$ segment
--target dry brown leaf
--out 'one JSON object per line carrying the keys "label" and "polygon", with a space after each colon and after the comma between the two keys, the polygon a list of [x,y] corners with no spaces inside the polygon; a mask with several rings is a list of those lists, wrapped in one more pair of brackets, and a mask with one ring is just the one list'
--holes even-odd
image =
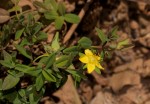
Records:
{"label": "dry brown leaf", "polygon": [[120,72],[113,75],[109,80],[109,85],[113,90],[113,91],[117,92],[123,88],[124,86],[129,85],[139,85],[140,83],[140,78],[139,74],[136,73],[132,71],[127,71],[129,70],[121,72]]}
{"label": "dry brown leaf", "polygon": [[0,24],[5,22],[9,20],[10,19],[9,12],[7,10],[0,8]]}
{"label": "dry brown leaf", "polygon": [[134,102],[125,96],[121,96],[118,101],[119,103],[120,104],[136,104]]}
{"label": "dry brown leaf", "polygon": [[116,97],[113,97],[111,93],[105,92],[106,93],[100,92],[98,92],[96,96],[94,98],[90,103],[91,104],[119,104],[115,98]]}
{"label": "dry brown leaf", "polygon": [[128,99],[133,102],[135,103],[133,104],[146,104],[144,102],[148,100],[149,100],[150,96],[150,93],[149,95],[148,90],[143,88],[143,87],[136,86],[134,87],[129,88],[125,94],[119,97],[123,100],[124,99]]}
{"label": "dry brown leaf", "polygon": [[71,77],[72,76],[69,76],[67,81],[63,87],[59,90],[53,94],[55,96],[59,98],[60,98],[60,100],[64,102],[66,104],[81,104],[81,102],[78,95],[75,87],[73,83],[73,81]]}
{"label": "dry brown leaf", "polygon": [[[150,64],[150,59],[144,60],[142,58],[138,58],[140,59],[137,59],[129,63],[121,65],[115,68],[114,71],[116,73],[124,71],[128,69],[129,69],[135,72],[140,74],[142,77],[146,77],[150,76],[150,69],[149,71],[150,67],[150,66],[149,62]],[[146,51],[147,53],[147,50]]]}
{"label": "dry brown leaf", "polygon": [[80,87],[82,94],[81,95],[81,99],[85,99],[85,103],[86,102],[92,101],[91,100],[93,96],[93,90],[91,86],[87,83],[83,82],[80,83]]}
{"label": "dry brown leaf", "polygon": [[148,102],[147,100],[145,104],[150,104],[150,100]]}
{"label": "dry brown leaf", "polygon": [[92,71],[92,75],[97,83],[101,85],[105,85],[104,86],[108,85],[108,82],[107,78],[105,78],[94,71],[93,73]]}

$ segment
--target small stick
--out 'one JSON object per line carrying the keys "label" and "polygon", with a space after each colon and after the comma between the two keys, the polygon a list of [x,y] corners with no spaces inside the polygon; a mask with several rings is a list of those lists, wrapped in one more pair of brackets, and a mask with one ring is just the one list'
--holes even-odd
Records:
{"label": "small stick", "polygon": [[[65,44],[71,37],[73,33],[76,29],[79,24],[80,23],[77,24],[73,24],[70,28],[68,32],[66,34],[63,40],[63,44]],[[78,15],[80,17],[80,21],[81,23],[81,21],[89,7],[89,5],[94,1],[92,0],[87,0],[87,1],[84,7],[83,7]]]}

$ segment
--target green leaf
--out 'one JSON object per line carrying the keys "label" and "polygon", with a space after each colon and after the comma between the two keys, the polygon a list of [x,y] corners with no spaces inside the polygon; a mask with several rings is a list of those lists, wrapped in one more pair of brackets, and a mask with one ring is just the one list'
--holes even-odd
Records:
{"label": "green leaf", "polygon": [[26,73],[32,76],[35,76],[36,77],[41,73],[42,69],[37,69],[39,70],[28,70]]}
{"label": "green leaf", "polygon": [[85,55],[86,54],[84,54],[80,52],[79,53],[80,58],[81,57]]}
{"label": "green leaf", "polygon": [[58,13],[56,11],[50,10],[52,11],[46,12],[44,14],[45,18],[49,20],[53,20],[57,18],[58,17],[59,17]]}
{"label": "green leaf", "polygon": [[30,52],[29,54],[29,51],[28,51],[23,47],[19,45],[16,45],[16,49],[23,55],[28,58],[32,60],[32,56]]}
{"label": "green leaf", "polygon": [[118,27],[114,27],[111,31],[111,40],[115,40],[120,36],[117,35]]}
{"label": "green leaf", "polygon": [[24,75],[24,73],[22,72],[18,72],[14,75],[17,77],[23,77]]}
{"label": "green leaf", "polygon": [[40,31],[37,37],[37,40],[42,40],[47,39],[48,36],[45,32],[41,31]]}
{"label": "green leaf", "polygon": [[55,82],[56,82],[56,78],[54,72],[50,69],[45,69],[45,70],[53,80]]}
{"label": "green leaf", "polygon": [[6,67],[10,68],[14,68],[15,66],[15,64],[4,60],[0,60],[0,64]]}
{"label": "green leaf", "polygon": [[130,43],[129,39],[125,39],[125,40],[119,42],[117,45],[116,49],[120,50],[121,49],[125,49],[134,47],[132,46],[134,45]]}
{"label": "green leaf", "polygon": [[40,76],[37,76],[35,84],[36,86],[36,90],[39,91],[41,91],[39,90],[43,87],[44,83],[44,78],[42,74],[38,75]]}
{"label": "green leaf", "polygon": [[22,100],[18,94],[17,92],[17,95],[15,99],[13,100],[13,104],[21,104],[22,102]]}
{"label": "green leaf", "polygon": [[69,63],[70,59],[69,61],[70,57],[71,56],[65,55],[62,56],[57,60],[56,61],[55,65],[56,63],[56,67],[61,68],[63,68],[69,66],[70,62]]}
{"label": "green leaf", "polygon": [[99,68],[97,66],[94,70],[99,74],[101,74],[101,72]]}
{"label": "green leaf", "polygon": [[56,51],[59,50],[60,47],[59,42],[59,32],[56,32],[55,36],[52,42],[51,46],[55,52]]}
{"label": "green leaf", "polygon": [[30,67],[26,65],[20,64],[16,64],[15,69],[15,70],[19,70],[18,71],[26,73],[33,76],[37,76],[41,71],[41,69],[37,69],[34,67]]}
{"label": "green leaf", "polygon": [[8,74],[5,78],[2,85],[2,90],[7,90],[12,88],[16,86],[18,83],[19,82],[20,78],[12,76],[13,75]]}
{"label": "green leaf", "polygon": [[100,55],[101,59],[102,62],[105,56],[105,51],[101,51]]}
{"label": "green leaf", "polygon": [[50,5],[51,9],[52,10],[53,10],[57,11],[58,7],[58,5],[56,1],[54,0],[45,0],[45,2],[44,3],[48,5]]}
{"label": "green leaf", "polygon": [[63,3],[61,2],[59,3],[58,4],[58,13],[59,11],[60,15],[64,15],[65,13],[66,8],[65,7]]}
{"label": "green leaf", "polygon": [[103,45],[109,40],[107,36],[103,33],[103,31],[98,28],[96,28],[96,30],[98,34],[98,36],[102,42]]}
{"label": "green leaf", "polygon": [[6,95],[3,96],[10,102],[13,102],[16,98],[18,94],[17,95],[17,91],[10,91],[9,93],[9,90],[7,94],[6,92]]}
{"label": "green leaf", "polygon": [[14,70],[8,70],[7,73],[11,74],[13,76],[17,77],[21,77],[25,74],[23,72],[19,72]]}
{"label": "green leaf", "polygon": [[[42,65],[46,65],[46,63],[48,59],[48,57],[46,56],[45,56],[41,57],[41,58],[38,63],[39,63],[40,67]],[[48,56],[49,56],[49,55],[48,54]]]}
{"label": "green leaf", "polygon": [[[36,91],[36,87],[33,85],[28,86],[26,90],[26,93],[29,98],[29,102],[27,104],[38,104],[39,101],[43,96],[44,95],[45,89],[43,88],[39,91],[38,92]],[[30,102],[30,103],[29,103]]]}
{"label": "green leaf", "polygon": [[4,50],[1,52],[3,52],[4,60],[8,62],[11,62],[12,60],[12,56]]}
{"label": "green leaf", "polygon": [[26,65],[20,64],[16,64],[15,69],[22,72],[27,72],[27,70],[34,70],[35,68],[34,67],[30,67]]}
{"label": "green leaf", "polygon": [[17,52],[15,51],[14,50],[11,54],[12,58],[11,62],[12,60],[12,62],[16,62],[16,60]]}
{"label": "green leaf", "polygon": [[19,95],[23,98],[24,97],[25,99],[26,93],[25,89],[19,89],[18,94],[19,92]]}
{"label": "green leaf", "polygon": [[0,90],[2,90],[2,79],[0,79]]}
{"label": "green leaf", "polygon": [[31,44],[27,39],[28,38],[23,38],[21,44],[20,42],[20,46],[28,45],[32,45]]}
{"label": "green leaf", "polygon": [[86,49],[86,48],[90,48],[92,44],[92,41],[88,38],[86,37],[82,37],[78,42],[79,45],[80,43],[81,47],[82,47]]}
{"label": "green leaf", "polygon": [[66,71],[74,76],[83,78],[84,79],[88,78],[87,77],[81,73],[75,70],[68,69],[67,71],[66,69]]}
{"label": "green leaf", "polygon": [[72,52],[73,53],[78,53],[80,49],[79,50],[79,46],[74,46],[67,48],[63,50],[64,53],[68,53],[68,54]]}
{"label": "green leaf", "polygon": [[115,50],[117,46],[117,44],[115,43],[113,43],[109,45],[109,47],[111,50]]}
{"label": "green leaf", "polygon": [[22,28],[22,29],[17,31],[15,35],[15,40],[19,39],[23,33],[25,29],[26,28]]}
{"label": "green leaf", "polygon": [[42,73],[45,79],[50,82],[56,82],[56,80],[54,76],[50,73],[49,74],[46,70],[42,70]]}
{"label": "green leaf", "polygon": [[124,39],[126,40],[121,41],[117,44],[117,48],[115,49],[122,49],[124,46],[129,44],[129,39]]}
{"label": "green leaf", "polygon": [[[43,60],[45,60],[44,63],[47,59],[47,58],[49,55],[50,54],[47,53],[43,54],[39,56],[35,59],[32,61],[35,62],[39,59],[45,57],[46,57],[46,59]],[[41,61],[40,62],[41,64]],[[42,60],[42,62],[43,62],[43,61]]]}
{"label": "green leaf", "polygon": [[30,29],[32,28],[30,28],[33,24],[34,17],[33,14],[29,13],[26,18],[27,18],[27,22],[28,20],[26,27],[26,32],[30,33]]}
{"label": "green leaf", "polygon": [[48,9],[44,3],[39,1],[33,1],[33,5],[34,5],[46,10]]}
{"label": "green leaf", "polygon": [[46,63],[46,67],[45,68],[47,69],[52,66],[55,61],[56,57],[55,53],[53,53],[49,55]]}
{"label": "green leaf", "polygon": [[44,51],[49,54],[50,53],[54,52],[52,51],[52,47],[48,44],[49,45],[44,45]]}
{"label": "green leaf", "polygon": [[12,68],[16,65],[15,64],[12,59],[13,59],[11,55],[4,50],[2,51],[3,53],[4,60],[0,60],[0,64],[1,64],[6,67],[11,68]]}
{"label": "green leaf", "polygon": [[38,22],[34,24],[32,34],[33,35],[37,34],[41,29],[43,25],[41,24],[43,23]]}
{"label": "green leaf", "polygon": [[51,4],[51,8],[52,6],[51,10],[52,9],[56,11],[57,11],[58,7],[58,5],[56,1],[57,0],[50,0]]}
{"label": "green leaf", "polygon": [[77,15],[73,14],[69,13],[71,14],[65,14],[64,17],[65,21],[69,22],[70,23],[75,23],[76,24],[80,22],[80,19]]}
{"label": "green leaf", "polygon": [[61,15],[59,18],[58,16],[55,20],[55,26],[57,30],[60,30],[62,28],[64,21],[64,19]]}
{"label": "green leaf", "polygon": [[29,100],[30,104],[37,104],[37,103],[34,98],[34,94],[32,93],[30,94],[29,95]]}

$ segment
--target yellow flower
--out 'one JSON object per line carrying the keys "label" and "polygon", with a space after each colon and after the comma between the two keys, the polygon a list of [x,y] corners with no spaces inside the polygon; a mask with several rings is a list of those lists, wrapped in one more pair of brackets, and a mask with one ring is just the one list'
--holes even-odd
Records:
{"label": "yellow flower", "polygon": [[95,71],[93,70],[97,67],[101,69],[104,69],[100,64],[99,62],[100,58],[99,56],[95,55],[90,51],[92,50],[86,49],[85,52],[85,54],[78,59],[83,63],[85,63],[87,65],[88,73],[92,73],[90,72]]}

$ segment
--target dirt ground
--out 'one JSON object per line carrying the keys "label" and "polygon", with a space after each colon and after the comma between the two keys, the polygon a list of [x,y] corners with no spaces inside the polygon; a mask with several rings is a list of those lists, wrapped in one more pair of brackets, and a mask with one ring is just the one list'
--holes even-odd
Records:
{"label": "dirt ground", "polygon": [[[121,51],[115,51],[110,58],[105,60],[103,65],[105,66],[105,69],[100,76],[94,72],[90,75],[88,75],[88,79],[82,81],[78,88],[74,88],[70,77],[68,81],[59,91],[52,93],[53,96],[51,102],[47,101],[46,100],[45,104],[51,104],[55,103],[60,104],[150,104],[150,1],[148,0],[94,0],[90,6],[80,24],[74,34],[70,40],[70,42],[74,41],[82,36],[86,36],[90,37],[94,41],[99,41],[94,37],[96,34],[93,28],[98,27],[104,31],[106,31],[115,26],[119,26],[118,35],[120,36],[120,40],[127,38],[129,38],[135,47]],[[72,12],[78,13],[83,7],[87,2],[83,0],[65,0],[63,1],[66,5],[67,11]]]}

